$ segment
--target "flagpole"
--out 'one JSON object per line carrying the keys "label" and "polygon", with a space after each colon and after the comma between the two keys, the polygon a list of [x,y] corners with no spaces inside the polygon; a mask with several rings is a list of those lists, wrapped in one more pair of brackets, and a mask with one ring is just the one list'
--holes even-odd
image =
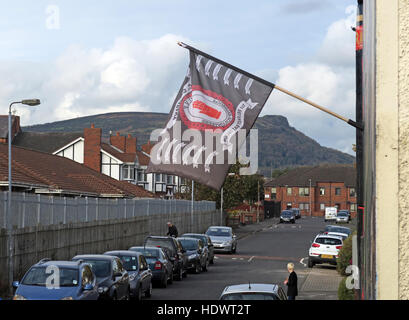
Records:
{"label": "flagpole", "polygon": [[296,94],[289,91],[278,86],[273,83],[261,78],[223,61],[197,49],[186,44],[182,42],[177,42],[178,45],[182,47],[190,50],[198,54],[203,56],[216,62],[224,65],[231,69],[255,80],[261,83],[271,87],[278,90],[299,100],[310,105],[339,119],[358,129],[363,130],[362,124],[356,122],[350,119],[348,119],[328,109],[310,101]]}

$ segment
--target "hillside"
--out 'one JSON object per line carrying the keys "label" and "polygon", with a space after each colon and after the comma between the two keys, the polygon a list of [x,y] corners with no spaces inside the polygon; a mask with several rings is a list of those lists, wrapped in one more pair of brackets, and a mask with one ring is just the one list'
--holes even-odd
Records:
{"label": "hillside", "polygon": [[[312,165],[332,163],[341,164],[349,164],[353,163],[355,158],[352,156],[334,149],[320,146],[317,142],[290,126],[286,118],[282,116],[271,115],[267,115],[257,119],[255,126],[259,131],[259,166],[260,170],[264,175],[269,176],[272,169],[305,165]],[[94,123],[96,127],[102,128],[104,138],[108,137],[110,132],[114,133],[118,131],[122,134],[130,134],[137,136],[139,145],[144,144],[148,139],[152,130],[163,127],[169,115],[162,113],[128,112],[121,113],[110,113],[77,118],[73,119],[31,126],[23,127],[23,131],[48,132],[76,132],[80,131]]]}

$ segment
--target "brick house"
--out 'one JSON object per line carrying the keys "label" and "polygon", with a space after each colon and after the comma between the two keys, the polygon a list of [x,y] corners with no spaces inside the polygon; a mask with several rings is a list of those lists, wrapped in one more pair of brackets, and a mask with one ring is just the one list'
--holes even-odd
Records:
{"label": "brick house", "polygon": [[[39,194],[76,197],[129,198],[151,198],[155,195],[138,186],[123,181],[119,181],[107,176],[88,167],[66,158],[42,152],[27,149],[20,147],[12,146],[12,173],[13,191],[28,192]],[[8,148],[7,144],[0,144],[0,190],[8,190]]]}
{"label": "brick house", "polygon": [[264,184],[265,201],[270,201],[279,202],[282,210],[289,208],[299,208],[302,215],[324,216],[325,212],[325,207],[338,207],[338,209],[345,209],[350,211],[352,216],[355,217],[357,209],[356,200],[356,192],[355,188],[356,182],[356,170],[353,166],[343,165],[324,165],[326,166],[304,167],[296,168]]}
{"label": "brick house", "polygon": [[[183,192],[186,185],[186,179],[176,176],[168,174],[145,173],[150,159],[150,150],[152,146],[149,142],[139,148],[137,144],[137,138],[133,137],[129,134],[125,136],[118,132],[114,135],[111,134],[107,140],[102,137],[102,128],[97,128],[92,124],[90,128],[84,128],[84,132],[23,132],[20,127],[19,116],[13,117],[13,139],[12,144],[18,146],[38,151],[45,152],[71,159],[117,180],[124,181],[143,187],[146,190],[167,197],[171,197],[178,192]],[[7,116],[0,116],[0,137],[5,144],[7,141]]]}

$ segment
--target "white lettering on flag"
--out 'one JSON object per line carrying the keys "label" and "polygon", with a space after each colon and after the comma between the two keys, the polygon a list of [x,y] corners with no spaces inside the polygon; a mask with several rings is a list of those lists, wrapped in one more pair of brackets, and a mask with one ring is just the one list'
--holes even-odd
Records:
{"label": "white lettering on flag", "polygon": [[224,76],[224,83],[225,85],[229,85],[229,78],[232,72],[232,70],[231,69],[227,69],[227,70]]}
{"label": "white lettering on flag", "polygon": [[242,75],[243,74],[238,73],[235,78],[234,81],[234,87],[237,89],[239,89],[239,83],[241,79]]}
{"label": "white lettering on flag", "polygon": [[214,80],[218,80],[218,74],[222,66],[221,64],[217,64],[214,70],[213,71],[213,78]]}
{"label": "white lettering on flag", "polygon": [[209,76],[210,74],[210,69],[213,63],[212,59],[211,61],[210,59],[206,64],[205,68],[205,72],[206,76]]}

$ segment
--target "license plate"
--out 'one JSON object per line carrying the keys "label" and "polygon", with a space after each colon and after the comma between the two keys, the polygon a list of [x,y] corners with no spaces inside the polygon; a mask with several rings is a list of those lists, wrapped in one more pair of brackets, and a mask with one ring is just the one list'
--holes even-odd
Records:
{"label": "license plate", "polygon": [[326,259],[333,259],[333,255],[321,255],[321,258]]}

